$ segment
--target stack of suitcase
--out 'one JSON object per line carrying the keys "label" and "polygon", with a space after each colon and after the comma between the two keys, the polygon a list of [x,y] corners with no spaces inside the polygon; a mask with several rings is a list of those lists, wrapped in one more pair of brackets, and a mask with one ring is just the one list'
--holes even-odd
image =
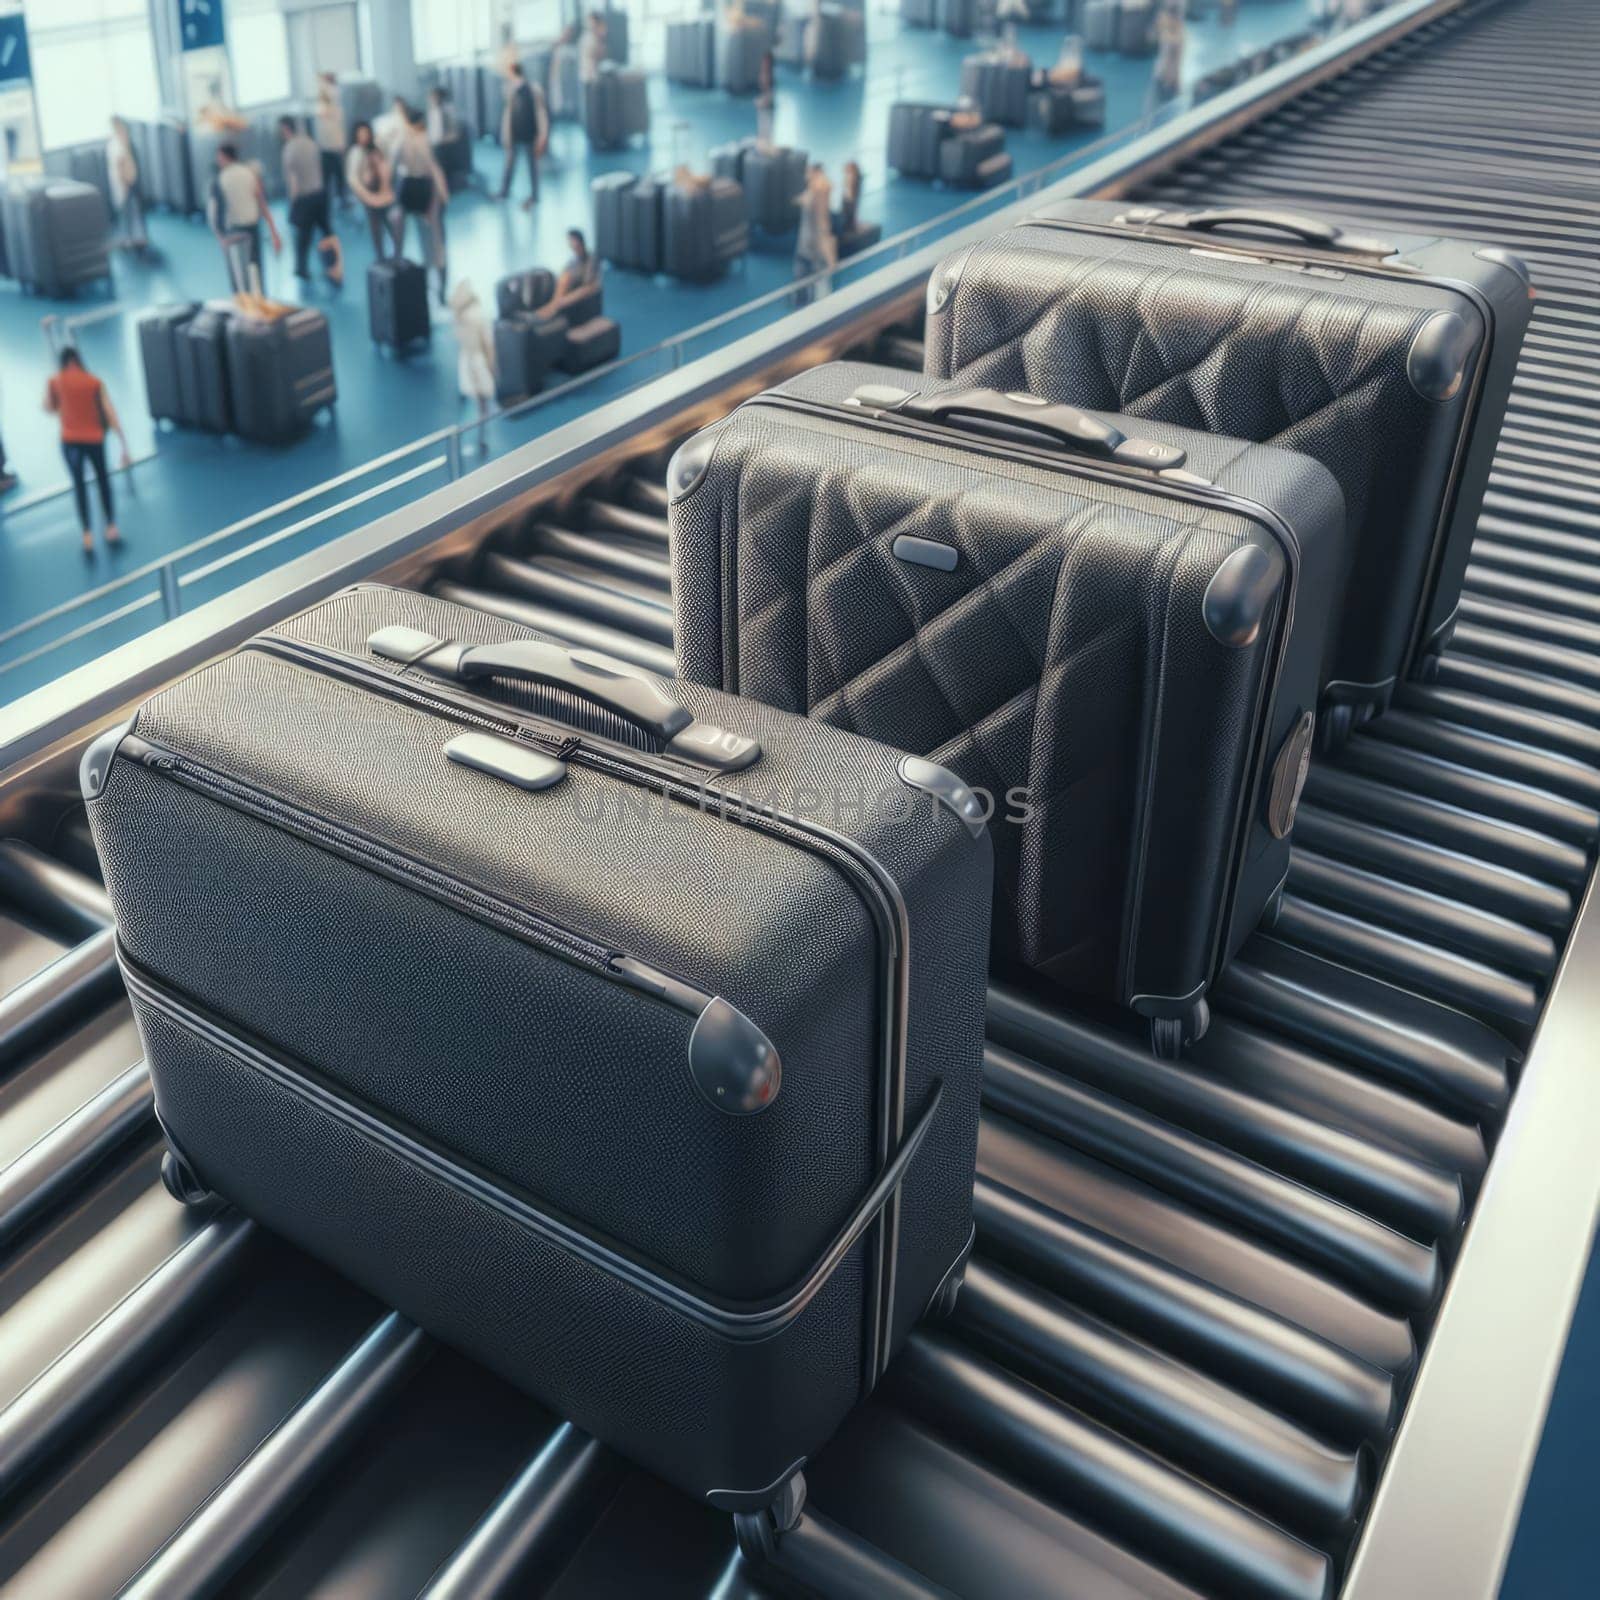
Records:
{"label": "stack of suitcase", "polygon": [[43,167],[45,176],[70,180],[95,187],[105,201],[109,212],[111,202],[106,145],[102,141],[44,152]]}
{"label": "stack of suitcase", "polygon": [[9,272],[25,288],[49,297],[63,297],[88,284],[110,279],[110,217],[105,197],[94,185],[66,178],[28,177],[11,180],[2,196]]}
{"label": "stack of suitcase", "polygon": [[230,314],[214,308],[203,308],[191,317],[181,321],[174,331],[179,400],[183,421],[190,426],[217,433],[232,432],[234,423],[227,336]]}
{"label": "stack of suitcase", "polygon": [[598,150],[619,149],[635,137],[649,134],[648,84],[643,72],[618,68],[607,61],[592,82],[583,85],[583,121],[591,146]]}
{"label": "stack of suitcase", "polygon": [[427,269],[403,257],[374,262],[368,269],[367,282],[370,334],[374,343],[400,352],[412,344],[427,341],[431,335]]}
{"label": "stack of suitcase", "polygon": [[180,376],[178,335],[201,309],[195,302],[153,308],[139,319],[138,331],[149,413],[154,420],[167,420],[179,424],[196,425],[198,420],[187,412]]}
{"label": "stack of suitcase", "polygon": [[784,236],[798,228],[797,200],[805,189],[808,169],[807,152],[787,147],[765,147],[749,144],[743,147],[739,165],[739,181],[743,187],[749,224],[769,235]]}
{"label": "stack of suitcase", "polygon": [[668,274],[691,281],[707,281],[721,274],[730,263],[746,253],[750,238],[744,193],[739,183],[721,176],[686,184],[675,182],[663,194],[662,237],[663,268]]}
{"label": "stack of suitcase", "polygon": [[940,175],[940,147],[950,133],[951,109],[943,104],[907,102],[897,102],[891,106],[888,155],[888,167],[904,176],[934,179]]}
{"label": "stack of suitcase", "polygon": [[988,188],[1004,182],[1012,176],[1012,157],[1004,148],[1004,130],[991,122],[981,126],[952,133],[941,142],[939,152],[939,177],[946,183],[959,187]]}
{"label": "stack of suitcase", "polygon": [[1024,127],[1028,120],[1028,103],[1033,74],[1031,66],[1004,53],[988,52],[966,57],[961,69],[961,94],[963,99],[972,102],[986,121],[1013,127]]}
{"label": "stack of suitcase", "polygon": [[724,16],[717,34],[715,53],[716,82],[725,91],[740,95],[754,93],[758,87],[761,62],[772,37],[770,23],[749,15],[737,18],[730,14]]}
{"label": "stack of suitcase", "polygon": [[712,87],[717,81],[717,55],[716,24],[713,18],[706,16],[668,22],[666,26],[666,76],[669,81],[696,87]]}

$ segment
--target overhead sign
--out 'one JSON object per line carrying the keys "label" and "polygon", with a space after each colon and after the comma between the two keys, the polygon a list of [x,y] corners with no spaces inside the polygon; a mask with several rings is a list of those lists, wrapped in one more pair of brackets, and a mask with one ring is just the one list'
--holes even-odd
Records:
{"label": "overhead sign", "polygon": [[0,84],[27,81],[32,78],[25,19],[21,14],[0,16]]}
{"label": "overhead sign", "polygon": [[178,0],[182,47],[185,52],[222,47],[224,42],[223,0]]}

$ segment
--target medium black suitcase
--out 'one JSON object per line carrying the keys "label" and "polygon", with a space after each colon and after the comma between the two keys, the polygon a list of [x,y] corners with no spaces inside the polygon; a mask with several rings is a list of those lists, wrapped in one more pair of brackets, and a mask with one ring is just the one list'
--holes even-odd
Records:
{"label": "medium black suitcase", "polygon": [[389,346],[398,351],[411,343],[429,340],[432,333],[426,268],[402,257],[373,263],[368,269],[367,282],[370,333],[374,343]]}
{"label": "medium black suitcase", "polygon": [[180,404],[184,421],[193,426],[220,433],[231,431],[233,418],[227,358],[227,326],[230,318],[222,312],[202,309],[174,332]]}
{"label": "medium black suitcase", "polygon": [[177,338],[179,332],[200,311],[198,304],[192,302],[154,308],[139,319],[138,329],[149,413],[153,419],[185,423],[195,420],[186,413],[182,385],[180,381]]}
{"label": "medium black suitcase", "polygon": [[744,195],[740,184],[730,179],[719,177],[684,185],[675,182],[663,193],[662,244],[663,269],[669,274],[692,281],[706,281],[718,275],[747,250],[749,234]]}
{"label": "medium black suitcase", "polygon": [[926,372],[999,387],[1029,388],[1052,399],[1284,446],[1322,460],[1341,482],[1350,530],[1353,565],[1331,655],[1324,734],[1332,740],[1387,703],[1397,680],[1442,648],[1452,626],[1468,551],[1531,304],[1526,269],[1501,249],[1442,239],[1355,236],[1326,221],[1272,211],[1160,212],[1119,202],[1071,201],[941,263],[929,284]]}
{"label": "medium black suitcase", "polygon": [[970,1245],[992,851],[953,776],[836,729],[550,644],[512,623],[415,593],[365,587],[340,594],[160,694],[90,751],[82,773],[160,1117],[173,1151],[168,1184],[186,1197],[216,1191],[598,1437],[718,1508],[752,1511],[770,1501],[868,1390],[919,1315],[948,1299]]}
{"label": "medium black suitcase", "polygon": [[621,241],[618,265],[653,274],[661,269],[662,201],[671,180],[662,175],[647,175],[640,178],[621,195]]}
{"label": "medium black suitcase", "polygon": [[1345,549],[1339,488],[1323,466],[1289,452],[936,380],[845,362],[812,370],[749,402],[681,447],[668,473],[679,674],[881,739],[948,766],[989,798],[996,851],[996,956],[1150,1017],[1153,1047],[1168,1056],[1205,1031],[1207,986],[1274,901],[1289,868],[1289,835],[1314,728],[1318,665]]}
{"label": "medium black suitcase", "polygon": [[503,401],[515,401],[536,393],[553,367],[560,360],[567,346],[569,323],[564,315],[547,315],[531,312],[518,312],[497,319],[493,330],[496,365],[497,395]]}
{"label": "medium black suitcase", "polygon": [[229,380],[235,430],[243,437],[267,443],[286,442],[307,427],[317,412],[337,401],[328,321],[320,311],[303,308],[269,320],[238,316],[230,318],[227,329]]}

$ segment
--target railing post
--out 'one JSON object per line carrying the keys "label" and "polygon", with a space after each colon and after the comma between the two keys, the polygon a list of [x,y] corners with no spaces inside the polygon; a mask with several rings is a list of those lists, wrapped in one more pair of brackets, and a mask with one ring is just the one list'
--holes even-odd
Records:
{"label": "railing post", "polygon": [[175,563],[167,562],[159,569],[159,584],[165,618],[170,621],[180,615],[182,603],[179,583]]}
{"label": "railing post", "polygon": [[448,437],[447,452],[448,473],[452,482],[461,477],[462,458],[460,429],[452,429]]}

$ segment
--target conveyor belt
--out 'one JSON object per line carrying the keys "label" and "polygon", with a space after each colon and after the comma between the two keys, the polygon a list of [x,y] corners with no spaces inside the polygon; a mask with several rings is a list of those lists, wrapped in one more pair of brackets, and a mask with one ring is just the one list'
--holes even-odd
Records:
{"label": "conveyor belt", "polygon": [[[919,1333],[884,1388],[810,1470],[811,1510],[785,1542],[788,1573],[825,1594],[1308,1598],[1334,1592],[1393,1432],[1538,1012],[1590,872],[1600,815],[1600,430],[1592,421],[1600,359],[1600,122],[1592,87],[1600,8],[1517,0],[1435,22],[1160,179],[1150,196],[1290,201],[1497,240],[1530,261],[1541,293],[1486,503],[1458,634],[1439,671],[1312,773],[1284,912],[1225,975],[1213,1028],[1187,1065],[1154,1061],[1133,1036],[1009,991],[994,993],[978,1189],[979,1252],[953,1324]],[[137,1040],[111,971],[99,886],[54,858],[5,844],[0,869],[0,1596],[106,1595],[154,1558],[134,1593],[298,1596],[515,1594],[756,1596],[769,1592],[734,1559],[727,1520],[685,1502],[458,1358],[430,1348],[354,1290],[233,1218],[189,1219],[160,1194]],[[439,592],[670,671],[670,583],[659,456],[569,509],[493,544]],[[878,358],[914,365],[920,336],[910,327],[880,338]]]}

